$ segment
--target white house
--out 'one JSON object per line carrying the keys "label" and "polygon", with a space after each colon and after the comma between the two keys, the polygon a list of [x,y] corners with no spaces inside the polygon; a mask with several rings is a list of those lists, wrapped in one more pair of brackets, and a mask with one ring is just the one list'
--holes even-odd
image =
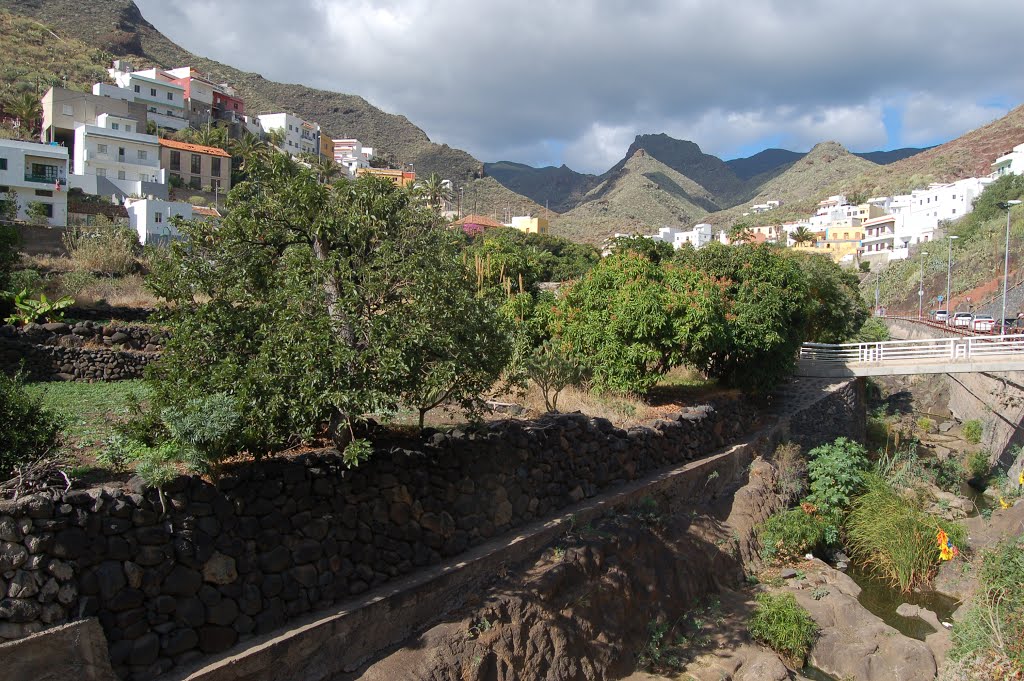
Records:
{"label": "white house", "polygon": [[317,124],[308,122],[292,114],[286,113],[276,113],[272,114],[262,114],[257,117],[258,122],[264,133],[268,133],[272,130],[279,129],[284,132],[284,139],[280,147],[281,151],[293,156],[304,153],[315,155],[319,155],[319,138],[320,130]]}
{"label": "white house", "polygon": [[373,148],[364,146],[358,139],[353,138],[333,139],[334,161],[347,169],[350,176],[355,177],[359,168],[369,167],[373,154]]}
{"label": "white house", "polygon": [[1024,174],[1024,143],[1016,146],[1010,151],[996,159],[992,166],[992,172],[991,177],[997,178],[997,177],[1008,174]]}
{"label": "white house", "polygon": [[137,231],[140,243],[144,245],[164,245],[184,238],[174,223],[174,217],[186,220],[202,218],[220,218],[219,212],[212,208],[196,206],[186,202],[174,202],[158,199],[130,199],[125,200],[125,207],[128,213],[130,227]]}
{"label": "white house", "polygon": [[69,156],[67,148],[55,145],[4,139],[0,139],[0,201],[7,201],[9,195],[19,204],[16,219],[27,220],[30,204],[42,204],[47,223],[50,227],[67,227],[67,183]]}
{"label": "white house", "polygon": [[102,195],[116,194],[122,198],[126,196],[154,194],[166,199],[166,172],[160,167],[159,138],[135,130],[135,120],[102,113],[96,120],[96,125],[80,124],[75,129],[72,175],[69,179],[71,186],[81,188],[85,193]]}
{"label": "white house", "polygon": [[94,94],[141,103],[146,106],[148,119],[154,121],[159,127],[178,130],[188,127],[185,105],[185,88],[172,81],[173,77],[157,69],[127,72],[116,69],[107,70],[116,85],[96,84],[93,89]]}

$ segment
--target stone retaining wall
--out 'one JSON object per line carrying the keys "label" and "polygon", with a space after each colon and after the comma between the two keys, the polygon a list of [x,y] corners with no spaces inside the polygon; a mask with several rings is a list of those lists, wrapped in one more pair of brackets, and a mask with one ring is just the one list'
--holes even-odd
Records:
{"label": "stone retaining wall", "polygon": [[[547,417],[534,422],[499,422],[478,433],[437,434],[410,449],[393,447],[356,470],[346,469],[336,451],[326,450],[286,460],[275,459],[231,470],[215,484],[182,476],[166,488],[166,513],[157,492],[132,479],[128,489],[75,490],[56,497],[41,495],[0,504],[0,604],[0,638],[17,639],[48,626],[97,615],[110,645],[111,661],[121,678],[147,679],[260,634],[274,631],[289,621],[463,553],[492,538],[644,476],[706,456],[752,432],[759,424],[755,410],[743,402],[726,402],[627,430],[578,414]],[[814,400],[805,417],[788,419],[787,436],[814,442],[863,431],[863,404],[855,381]]]}
{"label": "stone retaining wall", "polygon": [[160,353],[95,347],[70,347],[30,343],[23,339],[0,337],[0,371],[12,374],[23,370],[26,380],[35,381],[64,380],[69,381],[108,381],[141,378],[147,365],[159,357]]}

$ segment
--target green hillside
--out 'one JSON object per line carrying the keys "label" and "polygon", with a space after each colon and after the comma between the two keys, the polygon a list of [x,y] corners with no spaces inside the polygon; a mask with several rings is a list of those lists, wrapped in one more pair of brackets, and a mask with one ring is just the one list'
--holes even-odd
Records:
{"label": "green hillside", "polygon": [[568,211],[580,203],[586,194],[600,182],[600,177],[593,175],[578,173],[563,165],[557,168],[552,166],[536,168],[524,164],[505,161],[495,163],[486,163],[484,167],[487,175],[496,179],[499,183],[517,193],[530,198],[538,203],[558,212]]}
{"label": "green hillside", "polygon": [[720,208],[708,190],[640,149],[633,154],[616,172],[605,176],[604,181],[588,193],[578,207],[558,217],[551,226],[555,234],[578,241],[597,244],[616,232],[653,231],[664,225],[676,226],[689,224]]}

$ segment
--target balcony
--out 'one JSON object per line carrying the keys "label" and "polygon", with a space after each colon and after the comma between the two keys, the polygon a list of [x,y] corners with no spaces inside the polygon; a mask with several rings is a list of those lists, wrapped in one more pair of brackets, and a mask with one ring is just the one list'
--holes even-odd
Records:
{"label": "balcony", "polygon": [[118,163],[133,166],[137,166],[153,168],[159,168],[159,159],[155,158],[139,159],[128,154],[121,155],[121,154],[102,153],[87,148],[84,159],[88,162],[95,162]]}
{"label": "balcony", "polygon": [[48,184],[52,186],[56,184],[63,186],[67,184],[66,178],[47,174],[34,174],[30,172],[26,172],[24,176],[24,181],[29,182]]}

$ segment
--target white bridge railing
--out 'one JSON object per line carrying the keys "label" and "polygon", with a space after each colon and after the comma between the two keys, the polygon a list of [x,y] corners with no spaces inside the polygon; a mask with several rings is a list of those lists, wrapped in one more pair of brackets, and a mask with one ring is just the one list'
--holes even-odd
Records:
{"label": "white bridge railing", "polygon": [[873,364],[935,360],[950,362],[972,361],[1002,358],[1019,358],[1024,360],[1024,335],[1003,335],[929,339],[837,344],[804,343],[801,348],[799,358],[806,361],[843,364]]}

